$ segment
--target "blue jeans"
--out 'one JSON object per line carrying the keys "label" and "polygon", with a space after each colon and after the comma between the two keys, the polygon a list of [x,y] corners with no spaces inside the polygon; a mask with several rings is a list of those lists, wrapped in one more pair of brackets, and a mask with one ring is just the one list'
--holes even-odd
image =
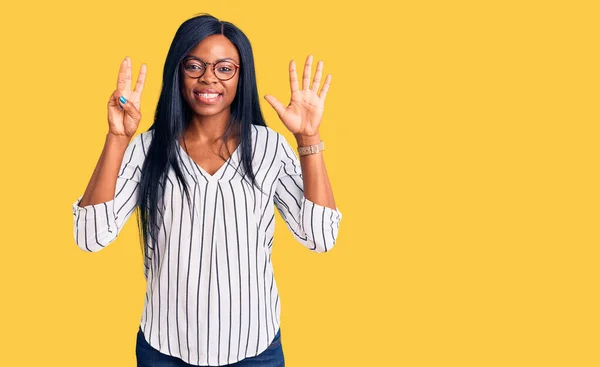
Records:
{"label": "blue jeans", "polygon": [[[180,359],[160,352],[150,345],[145,339],[141,327],[139,327],[137,335],[136,348],[137,367],[198,367],[195,365],[189,364]],[[265,351],[258,355],[253,357],[249,357],[235,363],[226,365],[229,367],[285,367],[284,358],[279,329],[271,345],[269,345]]]}

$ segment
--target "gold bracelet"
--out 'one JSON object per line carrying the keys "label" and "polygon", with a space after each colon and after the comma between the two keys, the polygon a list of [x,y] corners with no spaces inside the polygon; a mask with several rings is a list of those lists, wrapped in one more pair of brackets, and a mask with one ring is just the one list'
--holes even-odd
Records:
{"label": "gold bracelet", "polygon": [[321,139],[320,143],[314,145],[304,146],[298,146],[297,150],[300,156],[318,153],[324,150],[324,143]]}

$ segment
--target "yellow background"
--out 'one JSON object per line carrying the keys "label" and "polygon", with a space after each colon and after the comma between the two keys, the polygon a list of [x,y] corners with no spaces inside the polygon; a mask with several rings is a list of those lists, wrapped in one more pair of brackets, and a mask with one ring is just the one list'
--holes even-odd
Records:
{"label": "yellow background", "polygon": [[[135,81],[142,61],[149,65],[139,133],[150,126],[160,89],[164,59],[177,27],[194,13],[207,12],[237,25],[248,35],[254,49],[260,95],[271,93],[285,103],[289,102],[288,61],[294,58],[300,65],[310,52],[325,62],[325,72],[333,73],[321,133],[326,144],[325,159],[337,202],[343,214],[337,246],[328,254],[313,254],[294,240],[277,213],[274,264],[282,301],[282,339],[287,366],[600,366],[599,234],[600,209],[598,163],[600,80],[598,4],[591,1],[357,1],[353,3],[305,0],[301,2],[265,1],[174,1],[151,3],[146,1],[60,2],[10,2],[0,10],[3,52],[1,57],[2,109],[0,140],[2,164],[0,360],[1,366],[135,366],[135,336],[142,309],[145,288],[135,221],[130,219],[117,241],[98,253],[84,253],[74,244],[71,204],[84,191],[99,156],[107,129],[106,102],[115,85],[119,63],[126,55],[132,58]],[[261,100],[268,126],[294,141],[266,101]]]}

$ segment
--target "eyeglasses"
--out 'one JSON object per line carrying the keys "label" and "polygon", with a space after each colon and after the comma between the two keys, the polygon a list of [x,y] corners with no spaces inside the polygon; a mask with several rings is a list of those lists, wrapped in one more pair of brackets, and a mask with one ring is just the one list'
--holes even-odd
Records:
{"label": "eyeglasses", "polygon": [[181,62],[183,69],[186,75],[192,78],[199,78],[203,76],[207,68],[207,65],[212,65],[213,69],[213,72],[218,79],[224,81],[228,80],[234,77],[240,66],[231,60],[226,60],[215,63],[208,63],[196,58],[189,58]]}

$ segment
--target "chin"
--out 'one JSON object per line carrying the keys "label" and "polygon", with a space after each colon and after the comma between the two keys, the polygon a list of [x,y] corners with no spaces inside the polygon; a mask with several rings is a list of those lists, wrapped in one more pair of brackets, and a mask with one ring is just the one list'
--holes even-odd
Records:
{"label": "chin", "polygon": [[200,107],[196,105],[197,106],[194,106],[193,110],[196,115],[205,116],[210,116],[217,115],[223,113],[224,109],[220,106],[204,106]]}

